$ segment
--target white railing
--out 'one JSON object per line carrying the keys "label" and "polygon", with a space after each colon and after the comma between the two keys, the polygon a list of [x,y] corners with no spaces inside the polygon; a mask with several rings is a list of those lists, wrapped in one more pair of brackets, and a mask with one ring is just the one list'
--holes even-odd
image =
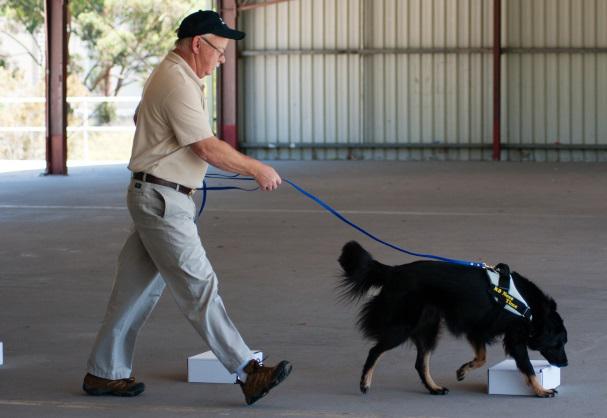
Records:
{"label": "white railing", "polygon": [[[75,132],[81,132],[83,135],[83,157],[84,161],[89,161],[89,132],[133,133],[135,129],[134,124],[117,126],[108,126],[90,125],[89,121],[93,108],[88,104],[108,102],[109,103],[138,103],[141,96],[120,96],[116,97],[108,96],[68,96],[67,101],[70,105],[74,104],[73,108],[76,115],[78,115],[82,121],[82,125],[78,126],[67,126],[68,133]],[[46,126],[0,126],[0,133],[42,133],[46,132]],[[46,97],[0,97],[0,104],[17,104],[46,103]]]}
{"label": "white railing", "polygon": [[[134,124],[111,126],[102,126],[89,124],[89,119],[93,110],[91,104],[107,102],[110,103],[133,103],[132,109],[134,113],[136,105],[140,100],[141,96],[68,96],[67,101],[71,106],[75,114],[79,116],[82,123],[81,125],[67,127],[67,133],[82,133],[83,139],[83,161],[89,161],[89,133],[95,132],[116,133],[134,133],[135,129]],[[44,126],[0,126],[0,133],[46,133],[46,127]],[[21,104],[38,103],[43,104],[47,101],[45,97],[0,97],[0,104]],[[212,120],[212,126],[215,126],[215,111],[214,94],[208,93],[209,114]],[[205,81],[207,92],[214,92],[216,87],[216,77],[207,77]],[[133,119],[129,116],[128,120],[130,123]]]}

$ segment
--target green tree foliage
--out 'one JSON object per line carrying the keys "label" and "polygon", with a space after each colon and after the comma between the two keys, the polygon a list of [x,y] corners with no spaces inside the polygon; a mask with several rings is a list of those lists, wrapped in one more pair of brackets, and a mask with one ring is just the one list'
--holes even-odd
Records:
{"label": "green tree foliage", "polygon": [[83,9],[74,13],[73,32],[86,44],[90,59],[94,64],[83,80],[90,91],[97,91],[107,95],[116,95],[124,86],[140,80],[148,74],[159,59],[169,51],[175,39],[175,30],[182,17],[194,7],[194,2],[175,2],[171,0],[107,0],[101,1],[98,10]]}
{"label": "green tree foliage", "polygon": [[[43,0],[0,0],[0,15],[6,19],[6,25],[0,31],[18,44],[32,59],[35,63],[41,67],[44,63],[43,45],[38,44],[37,36],[43,29],[45,20],[44,5]],[[24,30],[29,34],[34,42],[35,48],[33,49],[20,41],[15,34]]]}
{"label": "green tree foliage", "polygon": [[[70,36],[77,36],[86,46],[91,66],[86,74],[82,75],[84,83],[90,91],[108,96],[117,94],[126,85],[139,81],[147,75],[162,56],[167,53],[175,39],[175,31],[180,20],[197,6],[201,6],[200,1],[146,0],[73,0],[69,1],[71,18]],[[44,29],[44,0],[0,0],[0,16],[6,17],[14,26],[24,29],[34,36]],[[41,67],[44,63],[32,53],[28,51]],[[85,67],[78,63],[69,69],[77,69]],[[78,58],[72,55],[71,59]]]}
{"label": "green tree foliage", "polygon": [[[70,37],[84,44],[86,56],[77,55],[70,51],[68,87],[68,94],[78,96],[89,94],[110,96],[116,95],[127,85],[143,81],[149,74],[154,66],[171,48],[176,37],[175,30],[183,17],[193,10],[211,7],[212,0],[186,0],[177,2],[173,0],[69,0],[70,18],[68,29]],[[44,90],[42,82],[35,86],[31,85],[24,69],[11,64],[11,54],[22,54],[24,49],[38,66],[41,75],[44,71],[44,43],[45,20],[44,0],[0,0],[0,17],[4,18],[0,31],[23,48],[0,57],[0,96],[40,96]],[[0,135],[0,158],[19,159],[44,158],[44,133],[10,133]],[[0,126],[44,126],[44,105],[40,103],[34,104],[9,104],[0,104]],[[103,103],[95,110],[95,116],[100,123],[109,123],[115,114],[115,108],[109,103]],[[70,110],[68,117],[70,125],[81,125],[81,117]],[[70,154],[74,155],[81,141],[68,138]],[[26,32],[36,44],[33,48],[20,40]],[[107,159],[116,158],[114,150],[103,157]],[[125,148],[127,157],[130,145]]]}
{"label": "green tree foliage", "polygon": [[43,26],[45,20],[44,7],[44,2],[40,0],[2,0],[0,3],[0,14],[5,17],[22,25],[22,26],[28,33],[33,34]]}

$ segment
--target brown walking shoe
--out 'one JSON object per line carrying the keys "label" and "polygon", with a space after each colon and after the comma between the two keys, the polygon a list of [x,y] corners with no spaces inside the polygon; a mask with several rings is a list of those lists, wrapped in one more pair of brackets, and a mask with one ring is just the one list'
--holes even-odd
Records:
{"label": "brown walking shoe", "polygon": [[133,377],[129,378],[112,380],[98,377],[89,373],[84,377],[83,390],[88,394],[94,396],[110,395],[117,396],[130,397],[139,395],[144,391],[145,387],[144,383],[135,381]]}
{"label": "brown walking shoe", "polygon": [[251,405],[263,397],[274,387],[284,380],[290,374],[292,367],[288,361],[281,361],[276,367],[265,367],[256,360],[251,360],[243,370],[248,375],[245,383],[238,381],[244,394],[247,405]]}

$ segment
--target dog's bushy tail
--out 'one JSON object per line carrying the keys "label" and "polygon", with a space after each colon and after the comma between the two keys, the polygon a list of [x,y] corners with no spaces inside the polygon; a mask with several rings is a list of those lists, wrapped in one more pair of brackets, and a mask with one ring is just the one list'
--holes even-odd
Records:
{"label": "dog's bushy tail", "polygon": [[359,244],[355,241],[351,241],[344,245],[341,255],[338,260],[343,270],[342,278],[339,284],[341,291],[340,296],[343,300],[352,301],[360,299],[372,287],[381,287],[389,275],[390,267],[375,261],[369,253]]}

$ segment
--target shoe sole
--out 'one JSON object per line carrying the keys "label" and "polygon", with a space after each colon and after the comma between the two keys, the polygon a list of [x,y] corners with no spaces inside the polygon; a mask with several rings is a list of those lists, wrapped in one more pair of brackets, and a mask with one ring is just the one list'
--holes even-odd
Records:
{"label": "shoe sole", "polygon": [[111,389],[107,389],[91,388],[83,384],[83,389],[88,395],[95,396],[109,396],[128,397],[132,397],[140,395],[145,389],[145,384],[141,383],[134,386],[132,390],[127,392],[120,392],[112,391]]}
{"label": "shoe sole", "polygon": [[292,370],[292,365],[287,361],[281,361],[276,367],[276,372],[273,379],[270,383],[260,395],[256,397],[247,400],[247,405],[251,405],[268,394],[271,389],[275,387],[283,381],[288,377]]}

